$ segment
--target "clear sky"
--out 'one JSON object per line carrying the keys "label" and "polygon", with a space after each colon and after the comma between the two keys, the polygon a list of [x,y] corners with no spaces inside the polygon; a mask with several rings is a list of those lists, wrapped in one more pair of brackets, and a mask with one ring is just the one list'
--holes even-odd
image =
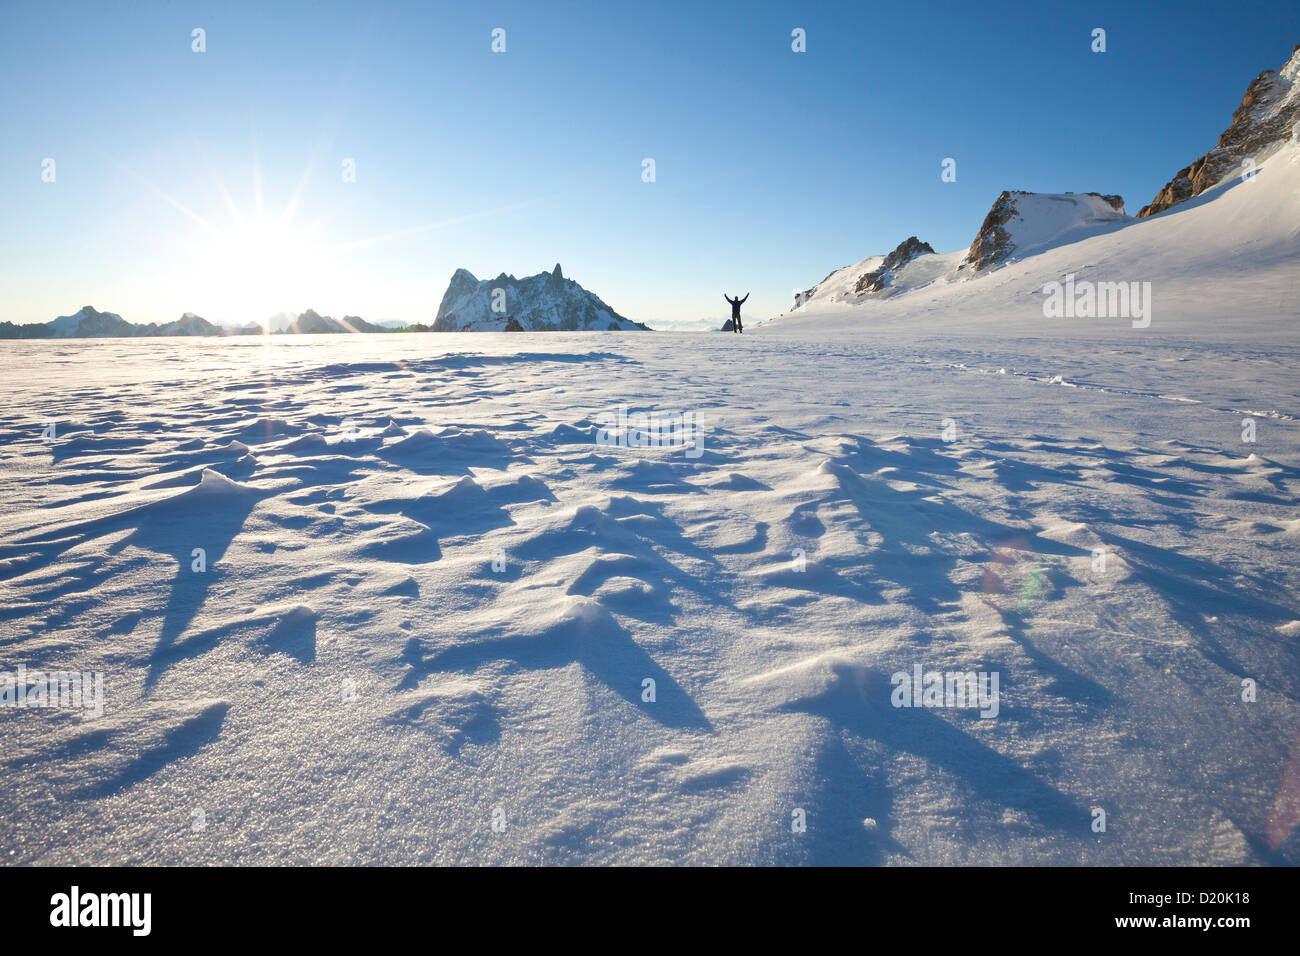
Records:
{"label": "clear sky", "polygon": [[[794,290],[915,234],[942,252],[965,248],[1001,189],[1121,193],[1133,214],[1178,170],[1212,146],[1253,77],[1284,62],[1300,38],[1300,2],[1090,2],[519,2],[163,2],[4,3],[0,19],[0,320],[41,322],[90,304],[139,322],[172,320],[188,309],[217,321],[262,320],[281,310],[430,322],[454,269],[527,276],[556,265],[626,316],[659,327],[723,321],[722,293],[752,293],[745,312],[756,320],[787,310]],[[1096,27],[1106,29],[1106,53],[1090,51]],[[956,159],[956,182],[939,178],[945,157]],[[791,51],[794,28],[806,30],[806,53]],[[491,51],[493,29],[505,29],[505,53]],[[192,51],[194,28],[205,30],[206,53]],[[655,182],[642,182],[645,158],[655,160]],[[53,159],[54,182],[42,181],[45,159]]]}

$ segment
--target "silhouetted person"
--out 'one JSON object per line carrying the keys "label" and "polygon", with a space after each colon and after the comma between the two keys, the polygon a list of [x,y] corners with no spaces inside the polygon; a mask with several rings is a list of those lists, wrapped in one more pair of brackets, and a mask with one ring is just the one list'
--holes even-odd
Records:
{"label": "silhouetted person", "polygon": [[748,299],[749,293],[743,298],[731,298],[724,293],[724,299],[730,303],[732,307],[732,317],[733,331],[737,333],[743,333],[743,328],[741,318],[741,305]]}

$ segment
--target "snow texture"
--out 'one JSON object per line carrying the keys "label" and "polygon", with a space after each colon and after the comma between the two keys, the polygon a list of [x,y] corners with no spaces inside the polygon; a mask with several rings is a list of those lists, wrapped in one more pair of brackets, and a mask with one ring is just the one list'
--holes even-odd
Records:
{"label": "snow texture", "polygon": [[[850,304],[830,297],[740,335],[568,333],[526,340],[506,334],[11,343],[0,393],[10,414],[0,428],[0,669],[103,671],[104,715],[12,706],[0,712],[6,786],[0,800],[8,863],[414,863],[1213,864],[1300,863],[1300,598],[1300,382],[1295,334],[1300,165],[1293,147],[1264,160],[1254,182],[1232,181],[1160,215],[1076,235],[1069,219],[1034,218],[1033,252],[970,278],[931,273],[922,254],[909,292]],[[1155,307],[1149,328],[1118,318],[1046,319],[1040,288],[1064,277],[1152,282]],[[891,676],[914,668],[999,674],[1000,712],[893,706]],[[703,452],[597,441],[616,408],[695,414],[705,434]]]}

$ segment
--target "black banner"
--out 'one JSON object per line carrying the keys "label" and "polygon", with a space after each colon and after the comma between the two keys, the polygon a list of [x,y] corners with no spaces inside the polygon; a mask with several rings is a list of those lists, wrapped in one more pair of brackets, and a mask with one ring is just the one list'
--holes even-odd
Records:
{"label": "black banner", "polygon": [[623,925],[633,939],[697,921],[738,936],[787,930],[796,934],[849,921],[855,934],[881,939],[897,934],[950,942],[1025,931],[1052,933],[1064,939],[1185,939],[1194,935],[1230,945],[1260,930],[1279,932],[1287,926],[1280,910],[1293,896],[1293,877],[1278,869],[813,869],[567,870],[334,868],[305,869],[161,868],[152,869],[12,868],[0,870],[0,911],[15,940],[76,934],[80,943],[112,939],[120,943],[198,941],[208,944],[315,940],[335,945],[353,937],[364,940],[382,925],[386,933],[427,929],[433,919],[449,932],[458,927],[514,928],[548,938],[561,932],[555,917],[563,915],[566,931],[613,924]]}

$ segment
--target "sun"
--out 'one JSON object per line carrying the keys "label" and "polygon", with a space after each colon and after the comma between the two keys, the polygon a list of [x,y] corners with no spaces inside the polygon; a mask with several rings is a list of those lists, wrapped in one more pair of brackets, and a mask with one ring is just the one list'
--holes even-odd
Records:
{"label": "sun", "polygon": [[170,260],[158,281],[206,319],[233,327],[254,324],[268,328],[270,319],[280,313],[320,308],[328,315],[382,295],[389,284],[356,256],[357,251],[380,244],[400,241],[477,220],[505,215],[560,198],[554,194],[384,231],[348,241],[322,242],[319,233],[349,202],[341,201],[306,227],[294,226],[294,217],[310,180],[315,161],[308,162],[279,217],[265,216],[261,166],[255,147],[252,162],[254,215],[241,211],[221,177],[213,173],[218,196],[230,216],[230,223],[220,226],[111,155],[104,153],[106,159],[201,230],[197,240],[176,239],[180,257]]}
{"label": "sun", "polygon": [[295,311],[308,307],[313,290],[318,294],[328,273],[329,251],[317,242],[309,230],[296,228],[283,221],[260,216],[243,219],[212,234],[207,242],[193,249],[194,280],[205,290],[204,299],[214,313],[234,324],[265,323],[272,314],[282,311]]}

